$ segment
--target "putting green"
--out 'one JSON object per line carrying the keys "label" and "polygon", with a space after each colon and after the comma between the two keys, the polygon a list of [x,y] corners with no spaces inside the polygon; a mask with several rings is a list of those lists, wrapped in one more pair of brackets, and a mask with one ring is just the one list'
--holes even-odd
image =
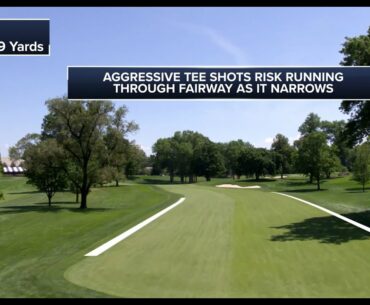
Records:
{"label": "putting green", "polygon": [[97,257],[85,257],[78,263],[66,270],[65,277],[72,283],[114,296],[127,297],[370,297],[370,258],[370,242],[368,233],[323,212],[289,198],[258,190],[219,189],[214,187],[191,185],[160,186],[166,190],[184,195],[186,201],[163,216]]}

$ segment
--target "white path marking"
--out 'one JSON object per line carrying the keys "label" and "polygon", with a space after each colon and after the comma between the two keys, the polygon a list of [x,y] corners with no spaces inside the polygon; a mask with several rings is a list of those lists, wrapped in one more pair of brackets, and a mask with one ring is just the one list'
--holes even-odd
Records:
{"label": "white path marking", "polygon": [[183,197],[178,200],[178,201],[145,220],[119,235],[90,252],[85,255],[86,256],[97,256],[104,252],[115,245],[133,234],[145,226],[158,218],[177,206],[183,202],[183,201],[187,198]]}
{"label": "white path marking", "polygon": [[288,197],[302,202],[309,205],[321,210],[338,218],[343,220],[344,221],[353,225],[370,233],[370,228],[364,225],[350,219],[344,216],[339,214],[320,206],[302,199],[289,195],[282,193],[277,192],[273,192],[273,193]]}

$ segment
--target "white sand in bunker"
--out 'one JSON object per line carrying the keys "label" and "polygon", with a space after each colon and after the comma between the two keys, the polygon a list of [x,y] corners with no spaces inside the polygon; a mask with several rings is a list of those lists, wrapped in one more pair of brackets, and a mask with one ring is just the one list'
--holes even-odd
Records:
{"label": "white sand in bunker", "polygon": [[262,187],[255,185],[257,186],[243,186],[245,187],[241,186],[232,184],[223,184],[221,185],[216,185],[216,187],[224,188],[228,188],[245,189],[255,189],[260,188]]}

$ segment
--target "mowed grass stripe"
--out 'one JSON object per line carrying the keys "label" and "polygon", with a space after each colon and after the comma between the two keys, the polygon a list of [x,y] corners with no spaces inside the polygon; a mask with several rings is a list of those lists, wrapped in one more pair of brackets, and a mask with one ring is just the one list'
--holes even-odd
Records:
{"label": "mowed grass stripe", "polygon": [[192,185],[188,186],[162,186],[165,190],[183,194],[186,198],[186,204],[181,205],[147,226],[110,250],[97,257],[86,258],[65,272],[66,278],[76,284],[84,286],[116,296],[137,297],[165,296],[172,297],[180,296],[184,297],[201,296],[223,296],[229,289],[232,253],[232,247],[230,238],[232,231],[233,200],[229,196]]}
{"label": "mowed grass stripe", "polygon": [[323,297],[370,296],[370,291],[365,283],[370,280],[370,264],[367,256],[370,246],[367,233],[341,220],[306,205],[300,205],[293,199],[277,196],[271,193],[254,191],[248,193],[248,201],[246,205],[245,196],[239,191],[232,194],[236,201],[234,231],[234,244],[233,277],[234,296],[261,297]]}
{"label": "mowed grass stripe", "polygon": [[68,280],[79,285],[115,296],[130,297],[310,297],[370,296],[370,289],[367,284],[370,279],[370,264],[368,257],[370,246],[367,233],[361,230],[311,207],[297,204],[295,200],[256,190],[226,190],[194,185],[163,186],[164,189],[184,195],[188,203],[175,209],[99,257],[86,258],[68,269],[65,275]]}
{"label": "mowed grass stripe", "polygon": [[127,238],[145,226],[163,215],[180,204],[185,200],[184,196],[177,201],[173,204],[150,217],[138,224],[107,242],[90,252],[85,255],[86,256],[97,256],[103,253],[120,242]]}
{"label": "mowed grass stripe", "polygon": [[321,210],[342,220],[361,229],[366,231],[370,233],[370,228],[366,226],[348,218],[330,210],[323,207],[317,205],[313,203],[296,197],[289,195],[277,192],[272,192],[275,194],[276,194],[288,197],[304,203],[309,205],[313,207]]}

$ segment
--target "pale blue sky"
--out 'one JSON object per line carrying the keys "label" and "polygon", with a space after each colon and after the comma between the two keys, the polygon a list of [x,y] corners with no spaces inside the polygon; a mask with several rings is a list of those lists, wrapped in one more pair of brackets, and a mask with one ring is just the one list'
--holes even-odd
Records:
{"label": "pale blue sky", "polygon": [[[3,156],[7,155],[7,147],[29,132],[40,132],[42,119],[46,112],[44,103],[47,99],[65,94],[67,89],[66,70],[67,65],[265,65],[313,65],[338,65],[342,57],[339,52],[345,36],[354,36],[366,33],[370,23],[370,8],[0,8],[0,18],[51,18],[51,57],[0,57],[0,151]],[[215,141],[227,141],[240,138],[257,146],[269,146],[271,138],[277,133],[282,133],[292,139],[296,138],[298,127],[309,112],[317,112],[323,119],[332,120],[346,118],[338,109],[340,101],[321,100],[219,101],[148,101],[115,101],[116,105],[126,104],[129,108],[129,118],[135,120],[140,126],[140,130],[132,137],[148,152],[157,138],[170,136],[177,130],[191,129],[205,134]]]}

